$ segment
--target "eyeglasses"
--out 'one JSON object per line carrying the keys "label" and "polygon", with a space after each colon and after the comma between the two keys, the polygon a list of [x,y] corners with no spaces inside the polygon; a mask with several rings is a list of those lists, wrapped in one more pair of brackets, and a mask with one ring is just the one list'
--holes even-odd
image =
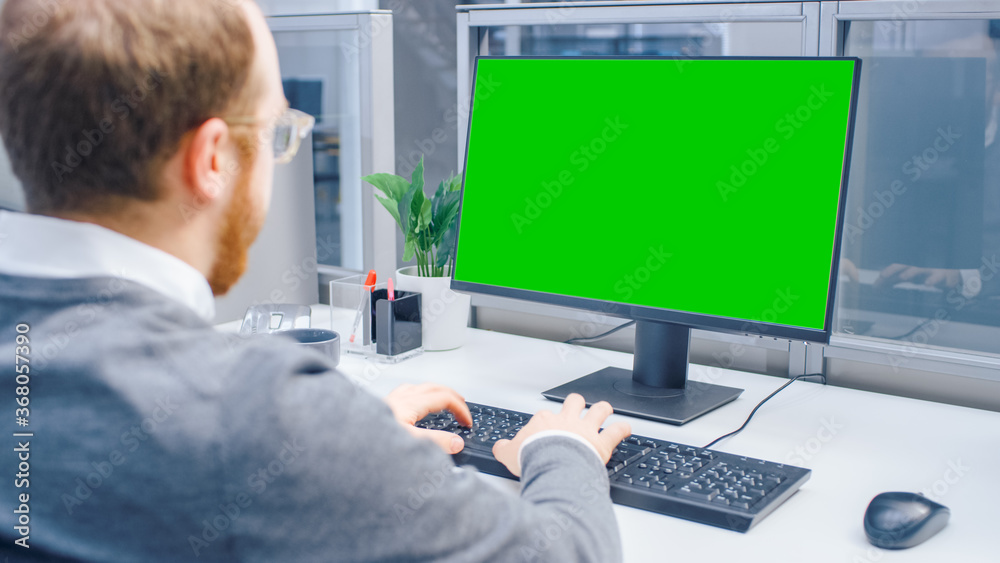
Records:
{"label": "eyeglasses", "polygon": [[[271,133],[274,158],[276,163],[283,164],[290,162],[297,153],[303,139],[307,137],[315,125],[315,118],[307,113],[291,108],[286,108],[282,114],[276,118],[270,128],[266,130]],[[230,125],[256,125],[266,120],[253,117],[222,118]],[[263,141],[267,137],[261,137]]]}

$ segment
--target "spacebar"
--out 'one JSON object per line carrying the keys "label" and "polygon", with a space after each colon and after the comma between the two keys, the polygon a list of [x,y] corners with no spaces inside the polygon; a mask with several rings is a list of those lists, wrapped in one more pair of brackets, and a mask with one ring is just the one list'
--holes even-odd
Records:
{"label": "spacebar", "polygon": [[472,445],[466,442],[466,447],[460,452],[452,456],[457,465],[470,465],[475,467],[481,472],[511,479],[517,479],[506,467],[493,456],[491,449],[491,445],[477,443]]}
{"label": "spacebar", "polygon": [[492,453],[492,449],[494,444],[493,442],[488,443],[484,443],[476,442],[468,440],[464,440],[465,449],[473,449],[479,451],[489,452]]}

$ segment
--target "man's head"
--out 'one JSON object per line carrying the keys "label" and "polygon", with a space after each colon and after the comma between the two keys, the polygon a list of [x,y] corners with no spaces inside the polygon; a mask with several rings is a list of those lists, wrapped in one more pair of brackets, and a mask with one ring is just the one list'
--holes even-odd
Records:
{"label": "man's head", "polygon": [[177,255],[205,273],[216,294],[224,293],[243,272],[247,249],[261,227],[270,196],[273,163],[268,124],[285,109],[275,48],[263,17],[253,3],[245,0],[7,0],[0,17],[0,130],[14,170],[23,185],[30,212],[99,223]]}

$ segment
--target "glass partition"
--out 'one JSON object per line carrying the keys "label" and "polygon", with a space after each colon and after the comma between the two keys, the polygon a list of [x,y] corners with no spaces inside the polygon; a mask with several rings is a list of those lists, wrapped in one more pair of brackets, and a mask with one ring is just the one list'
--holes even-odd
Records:
{"label": "glass partition", "polygon": [[[316,228],[316,256],[321,277],[341,277],[349,273],[373,268],[388,272],[395,268],[396,257],[391,217],[376,206],[371,187],[360,181],[362,176],[376,172],[392,171],[394,167],[392,13],[384,10],[332,14],[273,15],[267,19],[277,46],[285,95],[291,106],[317,117],[311,145],[302,147],[311,157],[315,208],[302,211],[301,220],[314,220]],[[293,9],[292,5],[271,6],[272,11]],[[281,197],[282,186],[275,185],[274,198]]]}
{"label": "glass partition", "polygon": [[883,19],[844,22],[843,54],[864,59],[843,244],[844,252],[836,325],[840,334],[893,341],[917,347],[941,347],[1000,354],[1000,158],[998,123],[1000,116],[1000,56],[1000,21],[987,19],[915,20]]}
{"label": "glass partition", "polygon": [[[352,270],[362,270],[361,187],[359,129],[360,102],[357,89],[358,53],[342,49],[341,45],[348,43],[352,34],[349,30],[318,31],[275,31],[274,35],[278,50],[285,95],[291,106],[316,117],[311,149],[314,175],[317,258],[320,264],[343,267]],[[341,138],[350,141],[341,144]]]}

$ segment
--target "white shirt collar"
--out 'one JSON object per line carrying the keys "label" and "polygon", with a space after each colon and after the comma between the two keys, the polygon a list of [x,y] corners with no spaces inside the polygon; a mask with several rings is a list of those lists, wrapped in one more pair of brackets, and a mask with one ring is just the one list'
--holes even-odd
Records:
{"label": "white shirt collar", "polygon": [[201,272],[173,255],[106,228],[97,225],[31,214],[0,211],[0,273],[17,276],[64,279],[68,278],[115,277],[139,283],[187,306],[207,321],[211,321],[215,314],[215,302],[210,286]]}

